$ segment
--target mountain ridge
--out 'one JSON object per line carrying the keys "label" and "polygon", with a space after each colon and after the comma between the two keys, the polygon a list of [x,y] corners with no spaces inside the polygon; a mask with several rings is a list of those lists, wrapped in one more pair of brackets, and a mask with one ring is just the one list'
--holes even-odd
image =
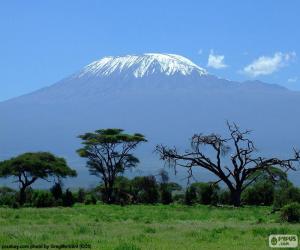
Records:
{"label": "mountain ridge", "polygon": [[[162,143],[170,146],[175,145],[182,149],[188,147],[189,137],[196,133],[207,133],[216,132],[220,134],[226,134],[225,124],[226,120],[239,124],[242,128],[254,130],[253,138],[262,153],[286,158],[292,151],[292,147],[299,147],[300,136],[298,132],[300,123],[300,117],[296,115],[300,104],[300,92],[292,91],[276,86],[260,82],[250,82],[242,83],[219,78],[210,74],[202,75],[194,71],[189,74],[174,73],[169,75],[164,73],[173,71],[158,71],[154,74],[144,75],[140,77],[135,77],[132,70],[124,74],[117,70],[113,74],[101,76],[97,75],[80,77],[74,77],[78,72],[48,87],[29,94],[0,103],[0,149],[0,157],[6,158],[28,151],[50,151],[65,157],[79,171],[78,185],[85,185],[87,179],[91,178],[82,161],[76,153],[76,149],[81,147],[77,135],[98,129],[111,127],[122,128],[130,132],[139,132],[146,135],[148,142],[135,152],[141,161],[140,169],[146,174],[151,174],[164,165],[153,152],[155,145]],[[200,172],[200,180],[206,180],[210,178],[206,173]],[[296,174],[292,179],[298,179]]]}

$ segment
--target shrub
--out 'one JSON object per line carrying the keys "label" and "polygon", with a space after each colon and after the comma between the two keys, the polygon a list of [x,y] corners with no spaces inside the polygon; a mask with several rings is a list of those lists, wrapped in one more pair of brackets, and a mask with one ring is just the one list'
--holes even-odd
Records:
{"label": "shrub", "polygon": [[185,198],[185,194],[181,193],[176,193],[173,197],[173,202],[181,204],[184,204]]}
{"label": "shrub", "polygon": [[55,200],[51,192],[43,190],[34,190],[32,196],[32,205],[35,207],[39,207],[37,208],[44,207],[51,207],[55,205]]}
{"label": "shrub", "polygon": [[158,186],[156,180],[154,176],[143,176],[139,177],[136,177],[131,181],[132,191],[135,201],[136,201],[140,203],[151,203],[149,204],[157,203],[159,198]]}
{"label": "shrub", "polygon": [[191,186],[186,189],[185,198],[185,204],[190,205],[197,203],[204,204],[209,205],[207,204],[212,204],[214,205],[218,203],[219,199],[219,186],[211,183],[207,183],[197,182],[198,183],[193,183]]}
{"label": "shrub", "polygon": [[77,196],[77,202],[82,203],[86,202],[85,201],[86,193],[84,189],[82,188],[81,187],[78,191]]}
{"label": "shrub", "polygon": [[115,181],[113,194],[114,200],[117,203],[122,204],[120,205],[128,204],[132,202],[131,188],[131,181],[127,178],[123,176],[118,176]]}
{"label": "shrub", "polygon": [[279,209],[284,206],[290,203],[296,202],[300,203],[300,189],[296,187],[295,187],[291,184],[287,185],[289,186],[282,186],[280,189],[276,191],[274,201],[274,209]]}
{"label": "shrub", "polygon": [[172,200],[172,195],[171,191],[167,188],[168,187],[162,184],[161,187],[160,193],[161,199],[161,203],[166,205],[172,203],[173,199]]}
{"label": "shrub", "polygon": [[220,190],[219,197],[219,203],[228,205],[231,204],[231,198],[230,191],[226,189],[225,189],[221,191]]}
{"label": "shrub", "polygon": [[92,204],[96,204],[97,202],[97,200],[94,194],[89,194],[87,195],[86,195],[84,203],[87,205]]}
{"label": "shrub", "polygon": [[18,202],[15,202],[12,204],[12,208],[16,209],[20,208],[20,204]]}
{"label": "shrub", "polygon": [[75,202],[75,200],[72,193],[68,188],[63,196],[63,205],[69,207],[73,206]]}
{"label": "shrub", "polygon": [[284,206],[281,210],[281,215],[280,213],[281,218],[283,221],[292,222],[300,222],[300,203],[296,202],[294,202]]}
{"label": "shrub", "polygon": [[270,205],[273,203],[275,190],[274,186],[271,182],[267,181],[261,181],[263,182],[258,182],[253,185],[245,190],[242,195],[242,200],[245,204],[252,205]]}
{"label": "shrub", "polygon": [[218,185],[211,183],[205,183],[200,182],[196,183],[192,183],[194,184],[190,185],[194,187],[196,191],[197,201],[198,202],[201,204],[206,204],[204,205],[212,204],[214,205],[218,203],[218,195],[219,189],[220,189]]}
{"label": "shrub", "polygon": [[55,200],[62,199],[62,197],[63,193],[62,188],[60,183],[55,183],[51,189],[50,190],[52,194],[55,199]]}
{"label": "shrub", "polygon": [[16,191],[8,187],[1,187],[0,190],[0,206],[7,206],[12,207],[14,203],[18,202],[17,201],[17,195]]}
{"label": "shrub", "polygon": [[194,205],[192,204],[196,203],[197,199],[197,195],[195,186],[191,186],[187,188],[185,193],[184,202],[187,205]]}

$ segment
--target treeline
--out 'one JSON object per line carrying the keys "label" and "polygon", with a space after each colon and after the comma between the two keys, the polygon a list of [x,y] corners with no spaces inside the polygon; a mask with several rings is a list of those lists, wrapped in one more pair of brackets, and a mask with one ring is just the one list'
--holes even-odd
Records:
{"label": "treeline", "polygon": [[[76,202],[92,203],[98,200],[108,204],[119,204],[158,203],[169,204],[175,202],[191,205],[196,203],[213,205],[222,204],[231,204],[238,207],[244,204],[255,205],[273,205],[275,210],[290,202],[299,202],[299,189],[295,187],[287,180],[286,171],[297,171],[297,166],[300,162],[300,151],[294,150],[293,155],[286,159],[280,159],[276,157],[264,157],[259,155],[253,141],[249,138],[250,130],[241,130],[236,124],[227,123],[228,131],[228,136],[223,136],[213,133],[207,135],[199,134],[194,134],[190,141],[190,148],[182,152],[175,147],[170,147],[162,145],[156,145],[155,153],[171,168],[177,169],[178,167],[187,169],[188,175],[192,177],[194,168],[201,168],[213,174],[217,180],[213,183],[194,183],[184,191],[177,183],[169,183],[167,175],[161,175],[161,180],[157,181],[154,176],[135,177],[132,181],[124,177],[126,171],[138,166],[139,160],[133,153],[140,144],[148,142],[145,136],[139,133],[127,134],[121,129],[102,129],[86,133],[79,136],[82,142],[82,147],[77,150],[78,155],[86,159],[86,166],[91,174],[100,178],[100,185],[97,190],[83,190],[73,193],[69,190],[54,192],[64,178],[77,176],[76,171],[69,166],[64,158],[58,157],[48,152],[33,152],[25,153],[7,160],[0,162],[0,177],[6,178],[12,176],[19,185],[19,191],[13,194],[15,191],[5,188],[1,191],[3,194],[1,199],[13,201],[8,205],[17,206],[35,206],[40,207],[54,205],[70,206]],[[48,181],[53,178],[58,183],[49,191],[38,191],[32,190],[32,185],[38,180]],[[296,213],[300,221],[300,205],[296,203]],[[226,189],[220,189],[218,183],[223,183]],[[88,198],[82,198],[85,193]]]}
{"label": "treeline", "polygon": [[[174,204],[195,205],[200,204],[218,206],[227,205],[231,205],[230,192],[226,189],[222,188],[217,184],[210,182],[195,182],[185,188],[175,182],[170,182],[166,179],[167,173],[165,172],[158,176],[138,176],[132,179],[121,176],[116,178],[112,194],[112,203],[121,205],[142,204]],[[24,207],[44,207],[67,206],[72,206],[76,203],[88,204],[106,203],[104,186],[102,185],[87,189],[81,188],[72,191],[67,188],[64,192],[61,183],[56,183],[48,190],[34,190],[30,188],[26,190],[26,203],[23,204]],[[269,179],[259,179],[242,194],[242,205],[257,205],[272,206],[274,211],[277,210],[290,203],[296,202],[300,202],[300,189],[296,187],[285,178],[276,183]],[[20,207],[20,192],[16,190],[6,187],[0,187],[0,206],[16,208]]]}

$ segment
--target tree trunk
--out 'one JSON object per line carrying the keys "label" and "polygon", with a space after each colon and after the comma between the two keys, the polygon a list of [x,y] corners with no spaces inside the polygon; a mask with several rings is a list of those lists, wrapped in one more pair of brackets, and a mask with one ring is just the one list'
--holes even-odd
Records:
{"label": "tree trunk", "polygon": [[103,202],[110,204],[112,204],[114,202],[113,199],[113,188],[109,186],[107,187],[105,187],[103,191],[103,199],[102,197]]}
{"label": "tree trunk", "polygon": [[232,190],[231,193],[231,200],[232,204],[236,207],[240,207],[241,205],[241,196],[242,190],[238,190],[240,189],[236,190]]}
{"label": "tree trunk", "polygon": [[19,200],[21,207],[26,201],[26,187],[21,187],[20,190],[20,195]]}

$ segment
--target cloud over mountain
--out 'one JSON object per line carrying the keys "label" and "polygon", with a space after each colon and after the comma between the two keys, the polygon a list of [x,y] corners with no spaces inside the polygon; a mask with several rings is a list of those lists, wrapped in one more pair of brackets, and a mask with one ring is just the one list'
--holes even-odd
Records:
{"label": "cloud over mountain", "polygon": [[[234,121],[243,128],[254,130],[253,136],[258,148],[262,153],[283,156],[290,154],[293,146],[299,147],[300,136],[298,132],[300,123],[300,118],[297,114],[300,104],[300,92],[290,91],[282,87],[257,81],[239,82],[226,80],[210,74],[204,69],[183,56],[171,54],[147,53],[148,54],[106,57],[91,63],[79,71],[50,86],[17,98],[0,103],[0,115],[1,119],[0,128],[0,157],[4,159],[28,151],[49,151],[65,157],[79,172],[77,185],[85,185],[90,176],[83,162],[75,152],[81,146],[77,136],[82,133],[103,128],[122,128],[129,132],[139,132],[145,135],[148,140],[136,153],[142,162],[138,169],[143,174],[153,174],[164,165],[153,152],[155,145],[162,143],[170,146],[174,145],[183,149],[189,146],[189,138],[195,133],[208,133],[215,132],[221,134],[225,133],[225,120]],[[208,179],[207,173],[201,172],[199,176],[204,180]]]}
{"label": "cloud over mountain", "polygon": [[273,56],[262,56],[256,59],[250,64],[245,67],[244,66],[243,72],[248,75],[252,77],[255,77],[263,75],[269,75],[277,71],[281,68],[287,65],[287,63],[296,57],[296,53],[295,52],[285,53],[280,52],[276,52]]}

